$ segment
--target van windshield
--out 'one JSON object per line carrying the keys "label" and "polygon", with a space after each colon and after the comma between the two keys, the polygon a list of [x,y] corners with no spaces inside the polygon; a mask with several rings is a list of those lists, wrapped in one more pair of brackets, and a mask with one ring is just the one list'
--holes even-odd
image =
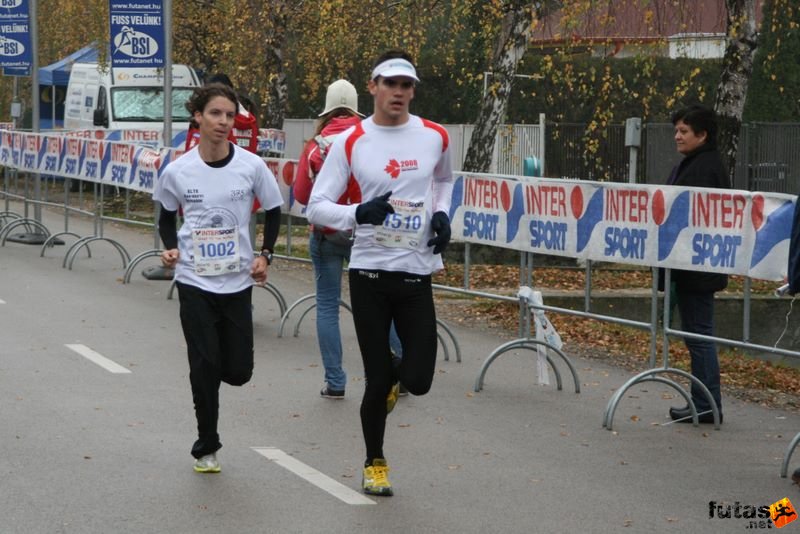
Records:
{"label": "van windshield", "polygon": [[[157,87],[120,87],[111,89],[113,121],[150,122],[163,122],[164,116],[163,88]],[[172,122],[189,122],[190,115],[184,104],[189,100],[194,88],[172,88]]]}

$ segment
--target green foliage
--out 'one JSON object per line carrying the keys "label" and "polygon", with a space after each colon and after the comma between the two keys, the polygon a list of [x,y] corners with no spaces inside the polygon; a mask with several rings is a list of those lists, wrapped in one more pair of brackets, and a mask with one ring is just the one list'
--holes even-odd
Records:
{"label": "green foliage", "polygon": [[760,41],[755,58],[753,72],[743,117],[745,121],[764,121],[768,122],[787,121],[800,121],[800,0],[768,0],[763,4],[764,16]]}
{"label": "green foliage", "polygon": [[457,14],[448,11],[441,17],[432,23],[427,36],[428,46],[422,49],[418,63],[423,82],[417,89],[417,96],[413,112],[438,122],[454,124],[474,122],[479,110],[482,88],[483,72],[486,68],[487,56],[487,49],[490,45],[487,35],[481,29],[482,20],[479,13],[471,11],[462,14],[459,20],[460,27],[452,24],[452,17]]}

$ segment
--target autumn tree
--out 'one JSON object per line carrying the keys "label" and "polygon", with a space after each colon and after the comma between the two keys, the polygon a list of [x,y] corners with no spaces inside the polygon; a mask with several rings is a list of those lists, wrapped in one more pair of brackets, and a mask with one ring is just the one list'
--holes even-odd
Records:
{"label": "autumn tree", "polygon": [[[261,124],[281,129],[288,105],[290,84],[309,108],[318,105],[319,97],[329,82],[341,77],[348,78],[364,91],[370,63],[382,51],[388,48],[403,48],[416,57],[424,44],[430,21],[447,6],[448,2],[433,0],[348,2],[343,0],[320,0],[313,2],[290,0],[275,0],[267,3],[262,0],[179,0],[187,12],[187,25],[176,32],[176,55],[205,70],[225,70],[239,88],[249,92],[260,105]],[[215,24],[205,28],[208,19],[214,20]]]}
{"label": "autumn tree", "polygon": [[174,50],[176,59],[190,64],[206,73],[225,72],[232,80],[239,91],[246,94],[256,102],[261,126],[282,128],[287,98],[287,92],[285,47],[288,33],[304,3],[287,0],[275,0],[268,2],[257,0],[176,0],[174,10],[181,14],[180,22],[176,25]]}
{"label": "autumn tree", "polygon": [[[662,58],[665,39],[634,43],[638,51],[623,60],[612,57],[592,57],[581,44],[580,35],[618,26],[624,14],[636,8],[643,29],[657,33],[670,19],[678,22],[680,31],[691,33],[695,0],[571,0],[527,2],[516,0],[366,0],[357,3],[344,0],[291,1],[287,0],[173,0],[174,61],[188,64],[207,72],[226,71],[240,90],[251,95],[259,105],[261,124],[280,127],[287,112],[300,116],[313,116],[319,110],[326,85],[338,77],[348,78],[360,89],[363,105],[368,105],[365,86],[373,58],[387,48],[403,48],[416,57],[422,82],[412,109],[435,120],[452,118],[476,123],[475,135],[467,156],[467,168],[487,170],[497,127],[507,114],[512,94],[543,98],[551,117],[579,116],[587,125],[584,137],[587,164],[603,167],[597,152],[609,124],[620,121],[635,110],[642,118],[663,117],[670,109],[689,100],[711,101],[715,91],[708,88],[708,71],[719,69],[720,62],[687,62],[681,71],[680,61]],[[41,65],[54,61],[92,41],[107,42],[107,0],[40,0]],[[724,128],[738,128],[754,42],[754,0],[727,0],[729,37],[731,42],[717,102]],[[559,45],[528,46],[542,24],[558,7],[563,7],[556,17],[562,37]],[[776,21],[789,14],[798,0],[769,0]],[[7,111],[11,79],[0,79],[0,111]],[[546,77],[534,85],[515,80],[519,73]],[[604,45],[608,56],[616,55],[619,43],[609,39]],[[791,34],[779,38],[785,43]]]}
{"label": "autumn tree", "polygon": [[733,184],[742,119],[750,77],[753,69],[753,61],[758,41],[755,6],[757,0],[726,0],[727,14],[727,43],[720,80],[716,93],[715,106],[719,121],[719,149]]}
{"label": "autumn tree", "polygon": [[[173,54],[177,61],[189,64],[200,71],[202,75],[228,70],[229,66],[221,66],[225,51],[229,46],[232,37],[225,33],[231,29],[226,19],[226,9],[230,5],[216,0],[174,0],[173,5],[173,11],[182,15],[176,20],[173,16]],[[209,21],[220,22],[209,25]]]}
{"label": "autumn tree", "polygon": [[[711,62],[688,69],[665,97],[658,89],[661,81],[657,58],[665,54],[668,47],[666,35],[696,33],[701,19],[700,2],[685,0],[563,0],[561,11],[548,19],[557,29],[539,50],[540,72],[549,83],[555,82],[557,96],[576,106],[591,110],[584,137],[584,159],[602,172],[594,174],[601,179],[603,175],[599,148],[604,142],[610,123],[624,120],[614,109],[625,101],[637,103],[641,110],[640,116],[660,115],[690,100],[712,103],[721,119],[720,146],[733,172],[738,137],[757,38],[755,8],[756,0],[704,0],[704,5],[725,15],[725,20],[720,30],[725,30],[727,45],[713,103],[702,81],[706,78],[704,68],[720,68]],[[488,170],[492,144],[491,127],[502,121],[503,100],[509,97],[512,76],[517,70],[506,69],[506,85],[496,83],[497,90],[485,97],[465,166],[472,170]],[[614,58],[624,49],[642,68],[635,76],[644,90],[636,90],[630,79],[620,75],[620,64]],[[588,54],[604,54],[607,59],[597,58],[585,69],[577,70],[575,59]],[[496,63],[499,51],[515,49],[500,30],[492,61]],[[527,6],[541,10],[542,2]],[[522,56],[507,52],[506,58]],[[520,25],[518,35],[524,38],[523,29]],[[785,6],[787,0],[774,0]]]}
{"label": "autumn tree", "polygon": [[260,125],[271,128],[282,128],[288,99],[287,78],[286,68],[290,61],[287,52],[287,39],[292,28],[299,20],[298,15],[306,3],[293,0],[272,0],[268,3],[262,0],[228,1],[224,14],[229,38],[224,41],[224,50],[221,61],[223,66],[238,83],[238,88],[249,94],[258,105]]}
{"label": "autumn tree", "polygon": [[744,114],[745,121],[800,121],[800,64],[797,59],[800,55],[800,0],[769,0],[764,3],[762,28],[759,39],[759,44],[754,63],[753,75],[751,79]]}
{"label": "autumn tree", "polygon": [[[186,24],[176,30],[175,56],[206,71],[226,71],[239,89],[250,93],[259,104],[261,124],[281,129],[289,103],[289,87],[299,94],[305,109],[317,107],[327,84],[338,78],[349,78],[364,93],[371,62],[382,51],[389,48],[403,48],[416,57],[424,46],[431,22],[436,17],[441,17],[451,3],[440,0],[415,0],[407,1],[373,0],[362,2],[349,2],[342,0],[319,0],[315,2],[300,2],[292,0],[276,0],[268,3],[260,0],[178,0],[175,4],[186,10]],[[216,24],[206,25],[207,20],[214,20]]]}
{"label": "autumn tree", "polygon": [[[50,64],[92,43],[98,43],[100,50],[104,53],[108,39],[108,0],[86,0],[79,2],[72,0],[39,0],[37,5],[38,41],[38,58],[40,67]],[[0,116],[8,116],[12,95],[13,78],[6,76],[0,76]],[[20,77],[18,92],[20,99],[27,102],[32,94],[29,77]],[[38,89],[34,94],[38,95]]]}
{"label": "autumn tree", "polygon": [[356,86],[360,94],[365,94],[372,63],[377,56],[389,49],[403,49],[416,60],[423,87],[433,78],[440,75],[436,66],[446,65],[456,55],[454,50],[445,48],[453,39],[447,38],[437,41],[441,46],[437,48],[436,65],[421,60],[423,50],[430,50],[431,39],[442,35],[432,32],[432,28],[445,29],[445,36],[454,36],[463,27],[460,18],[454,15],[454,2],[439,0],[374,0],[359,2],[351,2],[340,0],[321,0],[305,4],[292,31],[291,68],[296,76],[297,89],[308,108],[319,106],[326,85],[339,78],[346,78]]}
{"label": "autumn tree", "polygon": [[503,119],[520,59],[527,49],[534,21],[538,14],[539,2],[532,3],[519,0],[511,0],[494,6],[499,23],[494,50],[489,67],[492,79],[485,94],[470,142],[464,164],[464,170],[474,172],[488,172],[490,166],[498,127]]}

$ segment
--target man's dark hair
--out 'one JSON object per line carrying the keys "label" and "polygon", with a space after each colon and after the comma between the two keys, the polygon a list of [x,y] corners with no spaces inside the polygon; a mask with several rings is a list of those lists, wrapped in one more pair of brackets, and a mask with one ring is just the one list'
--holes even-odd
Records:
{"label": "man's dark hair", "polygon": [[372,69],[374,69],[380,64],[390,59],[396,59],[400,58],[405,60],[412,64],[416,68],[413,60],[411,56],[403,50],[396,49],[394,50],[389,50],[380,55],[375,61],[372,66]]}
{"label": "man's dark hair", "polygon": [[216,83],[220,83],[229,87],[234,88],[233,84],[229,77],[224,73],[218,73],[213,75],[206,80],[206,84]]}
{"label": "man's dark hair", "polygon": [[705,131],[707,135],[706,142],[711,146],[716,146],[718,126],[715,112],[711,109],[701,105],[696,104],[677,110],[672,116],[672,124],[674,125],[681,121],[688,125],[697,136]]}
{"label": "man's dark hair", "polygon": [[233,103],[236,108],[238,104],[237,96],[232,88],[220,83],[211,83],[200,87],[196,88],[190,99],[186,102],[185,106],[193,118],[195,111],[203,112],[206,106],[211,99],[218,96],[225,97]]}

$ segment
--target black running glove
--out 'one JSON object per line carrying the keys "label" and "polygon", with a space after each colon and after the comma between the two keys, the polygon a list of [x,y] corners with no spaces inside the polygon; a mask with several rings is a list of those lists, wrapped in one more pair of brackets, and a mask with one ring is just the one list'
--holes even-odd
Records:
{"label": "black running glove", "polygon": [[355,217],[358,224],[363,224],[382,225],[387,215],[395,212],[388,200],[392,192],[390,191],[383,195],[372,199],[359,205],[356,209]]}
{"label": "black running glove", "polygon": [[449,243],[451,236],[451,229],[448,215],[442,211],[438,211],[433,214],[431,220],[431,227],[436,235],[436,236],[428,241],[427,246],[434,246],[433,253],[436,254],[443,253]]}

